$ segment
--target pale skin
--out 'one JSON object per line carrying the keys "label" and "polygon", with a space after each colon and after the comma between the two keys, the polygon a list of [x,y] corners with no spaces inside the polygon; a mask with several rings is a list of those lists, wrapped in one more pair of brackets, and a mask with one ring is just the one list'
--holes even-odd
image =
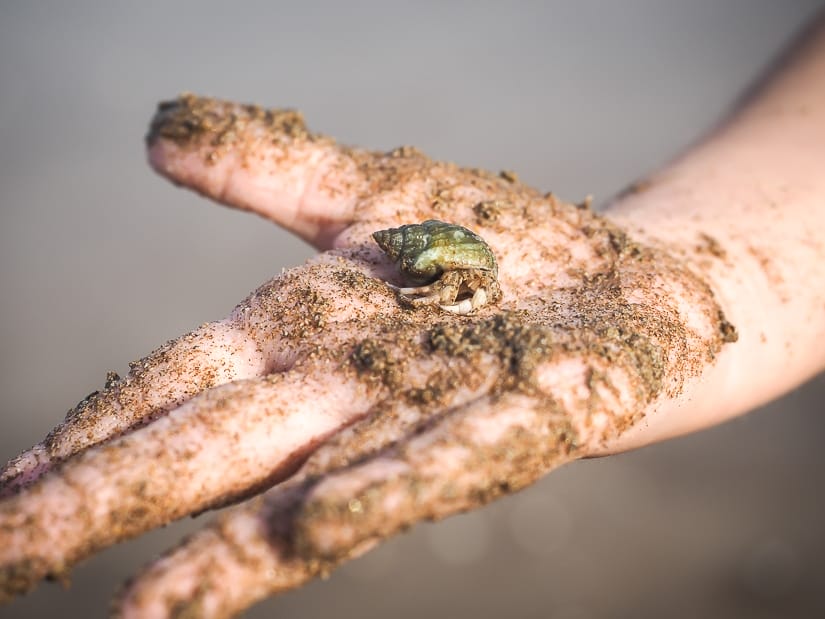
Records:
{"label": "pale skin", "polygon": [[[160,108],[148,140],[150,162],[161,174],[220,202],[260,214],[316,245],[319,256],[263,285],[225,317],[161,347],[83,403],[43,441],[8,464],[0,477],[0,600],[25,592],[46,576],[63,577],[72,564],[106,546],[192,513],[247,499],[142,571],[117,597],[116,610],[122,617],[229,616],[268,596],[300,585],[422,519],[436,519],[479,506],[574,459],[613,453],[720,423],[792,388],[825,366],[825,183],[825,28],[816,26],[771,79],[710,137],[611,205],[604,217],[521,184],[515,178],[434,162],[411,148],[380,154],[341,146],[307,132],[296,115],[187,96]],[[406,282],[369,236],[373,231],[428,219],[447,219],[480,233],[497,255],[502,299],[459,317],[438,308],[401,303],[396,288]]]}

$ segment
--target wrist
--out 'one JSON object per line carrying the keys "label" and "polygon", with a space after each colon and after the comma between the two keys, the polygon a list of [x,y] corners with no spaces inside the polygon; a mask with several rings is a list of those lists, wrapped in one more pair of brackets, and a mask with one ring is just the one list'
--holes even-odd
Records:
{"label": "wrist", "polygon": [[[649,424],[627,438],[628,446],[708,426],[748,410],[779,395],[813,375],[825,365],[821,342],[825,340],[825,297],[822,290],[825,241],[820,203],[825,203],[825,186],[811,166],[824,159],[794,148],[794,140],[768,139],[771,135],[767,124],[752,120],[733,124],[624,196],[607,209],[606,215],[645,241],[666,248],[709,285],[728,320],[738,329],[739,341],[722,349],[715,364],[678,399],[658,404]],[[667,414],[670,409],[688,406],[691,414]]]}

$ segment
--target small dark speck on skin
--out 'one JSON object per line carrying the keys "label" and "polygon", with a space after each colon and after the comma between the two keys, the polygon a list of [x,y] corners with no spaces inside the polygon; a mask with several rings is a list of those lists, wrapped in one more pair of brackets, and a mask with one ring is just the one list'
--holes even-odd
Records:
{"label": "small dark speck on skin", "polygon": [[497,221],[500,217],[503,211],[511,206],[499,200],[490,200],[477,203],[473,208],[478,223],[483,225]]}
{"label": "small dark speck on skin", "polygon": [[735,326],[723,318],[720,318],[719,328],[722,336],[722,341],[725,343],[732,343],[738,341],[739,336]]}
{"label": "small dark speck on skin", "polygon": [[107,372],[104,389],[109,389],[115,385],[119,380],[120,382],[120,377],[117,372],[112,371]]}
{"label": "small dark speck on skin", "polygon": [[576,204],[577,208],[581,210],[592,210],[592,205],[594,199],[592,195],[587,195],[582,201]]}
{"label": "small dark speck on skin", "polygon": [[210,587],[201,583],[190,599],[182,600],[170,600],[168,605],[169,615],[170,619],[197,619],[204,616],[203,598]]}
{"label": "small dark speck on skin", "polygon": [[519,182],[519,178],[516,172],[509,170],[502,170],[499,174],[500,177],[510,183],[515,183]]}
{"label": "small dark speck on skin", "polygon": [[756,260],[768,283],[779,298],[782,303],[786,303],[790,300],[786,291],[786,283],[782,273],[775,260],[770,257],[766,251],[752,245],[749,245],[747,249],[751,256]]}
{"label": "small dark speck on skin", "polygon": [[33,558],[7,566],[0,566],[0,604],[10,601],[16,595],[20,595],[28,592],[33,589],[37,582],[39,576],[43,573],[45,561]]}
{"label": "small dark speck on skin", "polygon": [[727,252],[717,239],[710,235],[704,232],[699,235],[700,240],[695,247],[695,251],[698,253],[707,253],[723,261],[727,260]]}
{"label": "small dark speck on skin", "polygon": [[645,179],[634,182],[618,193],[617,200],[635,194],[640,194],[648,190],[653,186],[653,181]]}

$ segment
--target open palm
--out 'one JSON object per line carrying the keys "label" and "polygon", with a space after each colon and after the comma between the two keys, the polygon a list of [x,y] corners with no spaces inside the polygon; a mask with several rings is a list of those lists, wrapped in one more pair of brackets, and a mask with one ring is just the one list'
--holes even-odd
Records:
{"label": "open palm", "polygon": [[[474,507],[528,484],[563,462],[601,452],[642,418],[652,403],[677,395],[686,379],[698,375],[735,334],[705,283],[664,248],[642,244],[586,206],[568,204],[524,185],[511,173],[494,174],[433,161],[409,146],[383,154],[340,146],[307,130],[297,114],[186,96],[160,106],[149,136],[150,163],[163,174],[214,199],[270,218],[323,250],[314,259],[262,285],[222,320],[201,326],[133,364],[127,377],[110,376],[104,389],[86,398],[39,444],[7,465],[0,478],[0,599],[27,591],[45,576],[60,577],[73,563],[107,546],[189,514],[247,499],[146,569],[120,593],[118,609],[123,616],[164,617],[192,608],[201,616],[228,616],[273,593],[295,587],[421,519],[439,518]],[[435,305],[410,306],[394,290],[405,278],[370,237],[374,231],[435,218],[469,227],[488,242],[498,261],[502,299],[459,317]]]}

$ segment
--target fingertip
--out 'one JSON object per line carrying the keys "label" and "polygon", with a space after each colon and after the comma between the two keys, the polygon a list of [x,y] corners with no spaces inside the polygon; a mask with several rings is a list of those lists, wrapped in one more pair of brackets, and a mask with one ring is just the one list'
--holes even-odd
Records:
{"label": "fingertip", "polygon": [[252,104],[240,104],[208,97],[198,96],[191,93],[183,93],[175,99],[159,102],[145,140],[150,147],[160,139],[170,140],[180,147],[209,144],[214,150],[215,156],[219,156],[221,148],[249,139],[251,130],[266,133],[266,137],[273,142],[284,142],[292,140],[311,140],[317,137],[310,133],[300,112],[293,109],[268,109]]}
{"label": "fingertip", "polygon": [[294,110],[267,110],[255,105],[246,105],[185,93],[175,99],[159,102],[145,138],[149,163],[154,169],[174,182],[199,190],[219,199],[214,193],[219,188],[201,184],[221,174],[226,168],[245,167],[264,172],[262,164],[278,146],[282,150],[304,146],[314,137],[307,130],[301,114]]}
{"label": "fingertip", "polygon": [[45,446],[41,443],[24,452],[7,463],[0,471],[0,500],[15,495],[38,479],[50,469],[50,455]]}

